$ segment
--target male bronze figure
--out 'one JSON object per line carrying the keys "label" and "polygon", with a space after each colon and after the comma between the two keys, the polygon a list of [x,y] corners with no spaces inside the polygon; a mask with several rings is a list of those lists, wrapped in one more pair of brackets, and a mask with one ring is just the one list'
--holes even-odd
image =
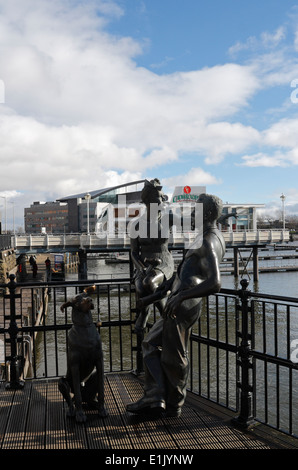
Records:
{"label": "male bronze figure", "polygon": [[166,411],[166,416],[179,416],[186,397],[186,387],[189,370],[188,354],[187,349],[192,327],[199,317],[201,310],[202,297],[218,292],[221,286],[220,271],[219,266],[225,252],[225,242],[215,223],[222,213],[222,202],[216,196],[201,194],[197,202],[203,204],[203,238],[202,243],[188,250],[184,259],[179,266],[171,287],[171,293],[167,296],[167,292],[158,292],[141,300],[143,305],[147,305],[161,297],[167,297],[166,304],[161,318],[158,319],[145,338],[142,344],[143,357],[145,376],[144,395],[139,401],[127,405],[127,411],[134,413],[158,412],[158,413]]}

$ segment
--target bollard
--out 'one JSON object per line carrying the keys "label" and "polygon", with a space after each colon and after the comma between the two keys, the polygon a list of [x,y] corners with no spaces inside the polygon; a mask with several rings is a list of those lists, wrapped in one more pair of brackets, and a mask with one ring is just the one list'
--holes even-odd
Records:
{"label": "bollard", "polygon": [[10,357],[6,358],[9,362],[10,375],[9,380],[6,384],[6,389],[16,390],[17,389],[22,389],[24,386],[24,381],[21,381],[20,378],[22,367],[22,357],[17,355],[17,342],[18,344],[17,336],[19,330],[16,321],[18,317],[16,314],[16,310],[15,299],[21,297],[21,295],[15,293],[17,285],[15,281],[15,275],[11,274],[9,277],[10,281],[7,286],[9,290],[9,294],[3,296],[10,299],[10,322],[8,330],[10,337],[11,353]]}
{"label": "bollard", "polygon": [[239,362],[241,369],[241,381],[237,385],[241,391],[240,394],[240,412],[238,417],[232,419],[233,424],[242,428],[249,429],[255,424],[256,424],[253,416],[252,395],[253,388],[250,384],[250,370],[252,369],[251,346],[251,336],[249,332],[249,313],[252,309],[249,305],[249,299],[250,293],[247,289],[249,283],[247,279],[242,279],[240,282],[242,288],[239,292],[241,303],[238,307],[242,315],[242,330],[240,334],[238,333],[241,338],[241,343],[238,352]]}

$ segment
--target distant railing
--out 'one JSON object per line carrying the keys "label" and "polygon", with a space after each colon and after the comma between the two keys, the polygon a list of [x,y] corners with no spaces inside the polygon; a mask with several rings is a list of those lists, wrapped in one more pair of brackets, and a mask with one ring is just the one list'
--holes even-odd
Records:
{"label": "distant railing", "polygon": [[[222,289],[220,293],[203,299],[203,307],[200,319],[193,327],[189,348],[190,372],[188,390],[232,410],[238,415],[234,423],[246,428],[258,421],[298,438],[298,412],[296,404],[298,397],[298,300],[294,298],[249,292],[247,280],[241,280],[241,290]],[[72,324],[70,308],[61,313],[60,306],[91,281],[53,283],[15,284],[14,276],[10,276],[10,282],[0,286],[4,290],[1,305],[4,322],[0,329],[0,339],[4,347],[2,365],[7,388],[22,388],[22,382],[31,379],[59,377],[66,373],[66,362],[67,333]],[[142,372],[141,336],[134,334],[134,322],[137,314],[134,285],[128,279],[94,280],[96,291],[94,295],[94,323],[101,322],[100,331],[103,345],[105,372],[134,371],[138,374]],[[157,312],[153,307],[148,328],[155,320]],[[28,371],[24,377],[24,366],[29,360]],[[36,288],[40,293],[37,300]]]}
{"label": "distant railing", "polygon": [[[88,249],[104,247],[130,247],[130,238],[126,233],[121,234],[109,235],[102,237],[95,234],[82,234],[36,234],[14,235],[12,238],[12,244],[15,249],[42,249],[46,250],[51,249],[58,248],[66,250],[77,250],[80,248]],[[253,230],[232,232],[221,232],[227,244],[260,244],[284,242],[289,242],[289,230]],[[193,240],[196,234],[190,233],[187,234],[175,233],[170,237],[170,243],[175,246],[180,246]]]}
{"label": "distant railing", "polygon": [[0,250],[10,249],[12,246],[12,239],[11,235],[5,234],[4,235],[0,235]]}

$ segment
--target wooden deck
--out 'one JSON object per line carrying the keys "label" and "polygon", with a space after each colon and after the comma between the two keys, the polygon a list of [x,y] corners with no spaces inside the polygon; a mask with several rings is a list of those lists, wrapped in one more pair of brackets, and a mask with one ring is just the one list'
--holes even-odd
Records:
{"label": "wooden deck", "polygon": [[100,419],[95,410],[87,410],[87,423],[79,424],[66,416],[66,405],[59,393],[56,380],[27,381],[23,390],[7,390],[2,382],[0,389],[0,450],[16,449],[29,450],[49,450],[100,449],[108,451],[140,450],[158,453],[166,450],[229,449],[290,449],[298,448],[298,439],[288,437],[279,432],[271,432],[265,426],[257,425],[254,431],[245,432],[232,426],[230,422],[232,414],[226,410],[212,404],[189,393],[180,418],[141,418],[126,412],[126,404],[136,400],[142,396],[142,385],[140,380],[132,374],[120,373],[122,374],[107,374],[105,382],[106,392],[106,405],[110,415],[105,419]]}

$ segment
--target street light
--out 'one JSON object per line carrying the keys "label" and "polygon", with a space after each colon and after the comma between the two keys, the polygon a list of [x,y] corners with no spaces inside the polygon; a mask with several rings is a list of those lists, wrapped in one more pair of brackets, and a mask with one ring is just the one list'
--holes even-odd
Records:
{"label": "street light", "polygon": [[13,227],[13,233],[15,236],[15,205],[14,201],[9,201],[13,206],[12,211]]}
{"label": "street light", "polygon": [[89,236],[89,202],[91,198],[91,196],[88,192],[85,196],[85,198],[87,201],[87,233]]}
{"label": "street light", "polygon": [[283,230],[285,230],[285,200],[286,196],[282,193],[282,195],[280,197],[282,201],[282,209],[283,225]]}
{"label": "street light", "polygon": [[4,196],[0,196],[2,198],[5,200],[4,207],[5,205],[5,233],[7,233],[7,217],[6,202],[6,197]]}

